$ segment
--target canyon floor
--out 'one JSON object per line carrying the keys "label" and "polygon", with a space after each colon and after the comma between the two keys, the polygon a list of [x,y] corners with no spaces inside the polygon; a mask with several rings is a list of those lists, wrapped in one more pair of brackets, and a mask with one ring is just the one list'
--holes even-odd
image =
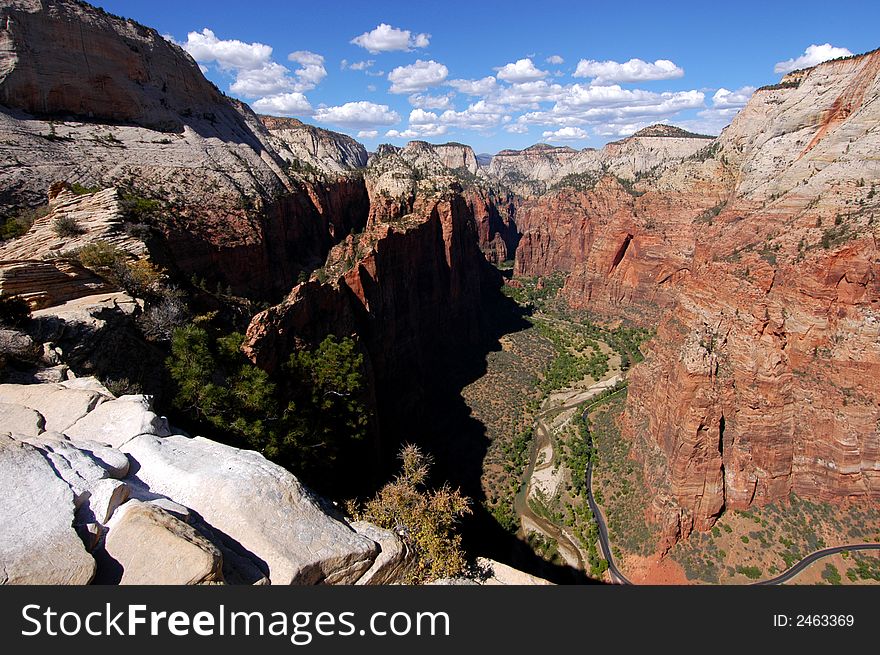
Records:
{"label": "canyon floor", "polygon": [[[563,281],[557,275],[546,278],[509,277],[504,291],[523,309],[525,324],[499,338],[500,349],[487,353],[485,372],[461,390],[472,417],[485,426],[486,448],[480,481],[484,507],[540,561],[559,570],[567,570],[578,582],[612,582],[596,538],[595,521],[587,503],[582,481],[585,458],[594,457],[593,492],[607,523],[614,560],[621,571],[635,584],[749,584],[777,576],[813,551],[851,543],[880,541],[880,512],[873,504],[852,502],[835,505],[805,501],[792,494],[788,501],[745,511],[725,511],[712,531],[696,532],[667,552],[658,549],[659,537],[645,510],[653,501],[640,465],[631,457],[632,445],[623,437],[620,425],[626,402],[627,368],[640,360],[639,343],[651,336],[651,330],[630,328],[624,323],[594,323],[589,313],[573,310],[556,297]],[[871,551],[824,556],[791,579],[787,584],[863,584],[877,580],[879,558]],[[595,450],[584,449],[583,415],[585,411]],[[546,575],[548,570],[532,561],[531,570]],[[514,556],[514,563],[529,570],[529,565]]]}

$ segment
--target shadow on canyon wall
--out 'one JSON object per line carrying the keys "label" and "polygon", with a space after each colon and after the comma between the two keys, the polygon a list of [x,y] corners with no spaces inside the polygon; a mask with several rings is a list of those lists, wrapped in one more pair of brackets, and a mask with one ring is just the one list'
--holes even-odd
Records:
{"label": "shadow on canyon wall", "polygon": [[484,299],[484,315],[488,329],[485,341],[478,346],[454,351],[456,355],[446,359],[437,376],[428,387],[430,401],[425,404],[423,415],[414,418],[417,424],[423,426],[419,443],[429,450],[435,461],[433,476],[435,484],[447,481],[471,499],[473,514],[465,518],[462,525],[464,547],[470,555],[488,557],[559,584],[583,584],[596,583],[579,570],[569,566],[552,564],[536,555],[526,542],[504,529],[484,506],[485,497],[481,485],[481,477],[489,443],[485,425],[475,418],[462,396],[462,389],[487,373],[487,353],[500,350],[500,336],[527,329],[530,325],[525,319],[526,311],[501,293],[500,288]]}

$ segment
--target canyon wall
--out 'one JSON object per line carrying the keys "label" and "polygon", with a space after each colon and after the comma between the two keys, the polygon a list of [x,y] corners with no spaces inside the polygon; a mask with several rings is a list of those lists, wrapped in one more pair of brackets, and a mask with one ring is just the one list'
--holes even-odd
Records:
{"label": "canyon wall", "polygon": [[405,170],[386,178],[374,168],[367,171],[367,182],[372,198],[370,219],[363,232],[352,234],[330,251],[325,266],[313,273],[310,280],[295,287],[282,303],[254,317],[248,330],[245,351],[260,366],[271,369],[296,347],[315,344],[327,334],[356,337],[366,358],[367,369],[375,390],[380,421],[393,433],[412,417],[420,415],[432,382],[449,362],[485,340],[486,326],[481,306],[485,297],[499,288],[501,279],[480,254],[473,208],[456,177],[434,178],[420,185],[414,180],[394,197],[382,183],[389,180],[400,186]]}
{"label": "canyon wall", "polygon": [[[0,159],[14,163],[0,170],[0,201],[4,217],[45,203],[48,188],[58,180],[91,188],[117,187],[125,195],[154,202],[149,215],[128,218],[147,222],[162,238],[154,254],[162,265],[188,278],[192,273],[241,295],[276,300],[292,288],[300,274],[321,265],[330,247],[352,229],[361,229],[367,220],[368,199],[359,175],[344,173],[367,162],[365,149],[350,138],[283,119],[258,118],[247,106],[220,93],[203,75],[188,53],[150,29],[78,2],[57,0],[46,2],[17,2],[0,8]],[[322,167],[319,173],[290,166],[295,157]]]}
{"label": "canyon wall", "polygon": [[368,155],[364,146],[351,137],[303,123],[297,119],[268,116],[259,116],[260,120],[270,133],[269,142],[280,156],[295,167],[305,165],[314,167],[321,171],[342,172],[360,169],[366,166]]}
{"label": "canyon wall", "polygon": [[562,292],[570,304],[613,319],[623,317],[658,328],[646,361],[632,371],[625,430],[655,492],[654,516],[664,527],[666,547],[693,529],[708,529],[722,511],[786,499],[791,492],[818,501],[880,498],[880,364],[877,221],[880,216],[880,165],[877,161],[880,81],[880,53],[874,52],[787,75],[780,84],[760,89],[721,136],[684,160],[662,162],[627,189],[605,177],[584,191],[568,190],[525,199],[516,209],[517,223],[523,232],[516,263],[518,274],[532,275],[561,270],[571,273]]}
{"label": "canyon wall", "polygon": [[587,148],[579,151],[566,146],[553,146],[541,143],[522,150],[502,150],[492,158],[486,170],[486,176],[522,195],[539,195],[565,184],[592,182],[606,174],[631,182],[659,166],[688,158],[708,144],[713,137],[691,133],[676,127],[665,125],[655,125],[643,129],[624,139],[609,143],[600,149]]}

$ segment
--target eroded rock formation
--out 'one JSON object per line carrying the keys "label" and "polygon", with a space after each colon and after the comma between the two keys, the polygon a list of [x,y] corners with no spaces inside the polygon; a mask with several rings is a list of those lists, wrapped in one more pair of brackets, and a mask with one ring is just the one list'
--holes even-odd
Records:
{"label": "eroded rock formation", "polygon": [[353,583],[365,584],[394,581],[394,572],[405,570],[409,556],[394,533],[366,524],[350,526],[288,472],[254,452],[241,450],[203,438],[175,435],[165,421],[152,412],[149,396],[114,397],[93,378],[81,378],[58,384],[0,385],[0,413],[4,418],[0,440],[1,513],[5,524],[0,551],[4,579],[0,583],[85,584],[93,580],[125,584],[271,583],[278,584]]}
{"label": "eroded rock formation", "polygon": [[878,339],[877,223],[880,168],[876,162],[880,53],[875,52],[788,75],[779,85],[760,90],[720,137],[684,161],[663,163],[628,190],[605,177],[588,190],[525,200],[515,215],[524,234],[517,255],[517,272],[542,275],[555,270],[571,271],[563,292],[571,304],[607,316],[659,324],[646,362],[633,370],[628,405],[627,432],[658,496],[653,514],[665,526],[667,546],[692,529],[707,529],[722,511],[786,498],[790,492],[821,501],[880,497],[880,464]]}

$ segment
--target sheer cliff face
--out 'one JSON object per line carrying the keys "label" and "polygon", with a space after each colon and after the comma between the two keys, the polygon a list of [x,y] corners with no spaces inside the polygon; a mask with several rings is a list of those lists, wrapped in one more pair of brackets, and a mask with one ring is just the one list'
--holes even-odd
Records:
{"label": "sheer cliff face", "polygon": [[228,122],[229,108],[222,106],[220,93],[204,78],[195,62],[180,48],[161,37],[155,30],[110,16],[97,8],[67,0],[4,2],[0,35],[0,103],[36,116],[61,117],[77,116],[94,121],[135,124],[167,132],[183,132],[182,112],[215,122]]}
{"label": "sheer cliff face", "polygon": [[260,116],[260,121],[269,130],[271,144],[283,159],[295,166],[305,164],[324,171],[341,172],[361,169],[367,165],[367,152],[363,145],[348,136],[306,124],[296,119],[267,116]]}
{"label": "sheer cliff face", "polygon": [[[367,170],[367,185],[373,200],[366,230],[349,236],[330,251],[325,265],[306,282],[297,286],[282,303],[254,317],[247,333],[245,352],[259,365],[271,369],[296,347],[315,344],[328,334],[358,337],[376,393],[380,419],[386,427],[403,417],[413,416],[420,403],[427,401],[428,383],[448,356],[454,356],[484,339],[485,327],[481,310],[483,298],[500,285],[500,279],[480,254],[473,210],[456,177],[432,178],[427,185],[410,178],[411,189],[393,197],[381,184],[381,174]],[[398,184],[405,173],[398,169]]]}
{"label": "sheer cliff face", "polygon": [[56,181],[76,182],[88,187],[112,187],[160,202],[162,210],[153,225],[164,237],[162,264],[188,277],[192,273],[244,295],[277,299],[289,291],[302,271],[320,266],[330,248],[351,230],[364,227],[369,203],[363,183],[353,176],[334,179],[332,174],[366,162],[364,148],[349,138],[312,127],[305,131],[318,137],[311,144],[314,157],[330,175],[329,181],[317,185],[305,174],[290,167],[291,149],[308,150],[303,138],[294,139],[290,122],[265,119],[279,133],[272,133],[247,106],[220,94],[186,53],[153,30],[71,0],[45,2],[15,2],[0,9],[0,159],[17,163],[0,171],[0,201],[7,208],[45,203],[47,189]]}
{"label": "sheer cliff face", "polygon": [[557,270],[570,273],[562,293],[571,306],[590,310],[609,316],[629,317],[634,320],[656,322],[663,311],[672,306],[676,296],[675,287],[690,271],[695,251],[694,219],[715,207],[727,194],[722,167],[714,162],[700,162],[694,168],[706,178],[698,188],[673,193],[637,190],[606,174],[586,190],[570,187],[517,201],[515,209],[516,226],[522,233],[516,253],[515,271],[516,275],[545,275]]}
{"label": "sheer cliff face", "polygon": [[695,226],[695,262],[679,288],[677,302],[660,324],[648,363],[634,372],[630,409],[630,434],[657,445],[665,460],[664,483],[680,508],[679,530],[708,527],[722,508],[741,508],[786,497],[791,492],[813,499],[880,498],[880,294],[878,236],[880,165],[874,156],[880,143],[876,128],[880,114],[876,101],[880,88],[880,52],[849,60],[824,64],[797,76],[780,89],[761,90],[720,139],[716,158],[737,167],[737,181],[729,201],[712,221]]}
{"label": "sheer cliff face", "polygon": [[661,164],[652,176],[635,184],[632,198],[606,177],[587,192],[560,192],[529,200],[517,208],[517,221],[523,232],[515,270],[523,274],[541,274],[559,269],[571,272],[563,292],[571,304],[611,317],[627,317],[659,326],[646,362],[632,371],[626,430],[657,494],[654,515],[666,528],[667,545],[694,528],[707,529],[724,508],[742,508],[787,497],[790,492],[820,500],[880,498],[880,295],[878,238],[880,164],[877,160],[880,82],[880,53],[876,52],[789,75],[778,87],[759,90],[721,137],[685,161]]}

